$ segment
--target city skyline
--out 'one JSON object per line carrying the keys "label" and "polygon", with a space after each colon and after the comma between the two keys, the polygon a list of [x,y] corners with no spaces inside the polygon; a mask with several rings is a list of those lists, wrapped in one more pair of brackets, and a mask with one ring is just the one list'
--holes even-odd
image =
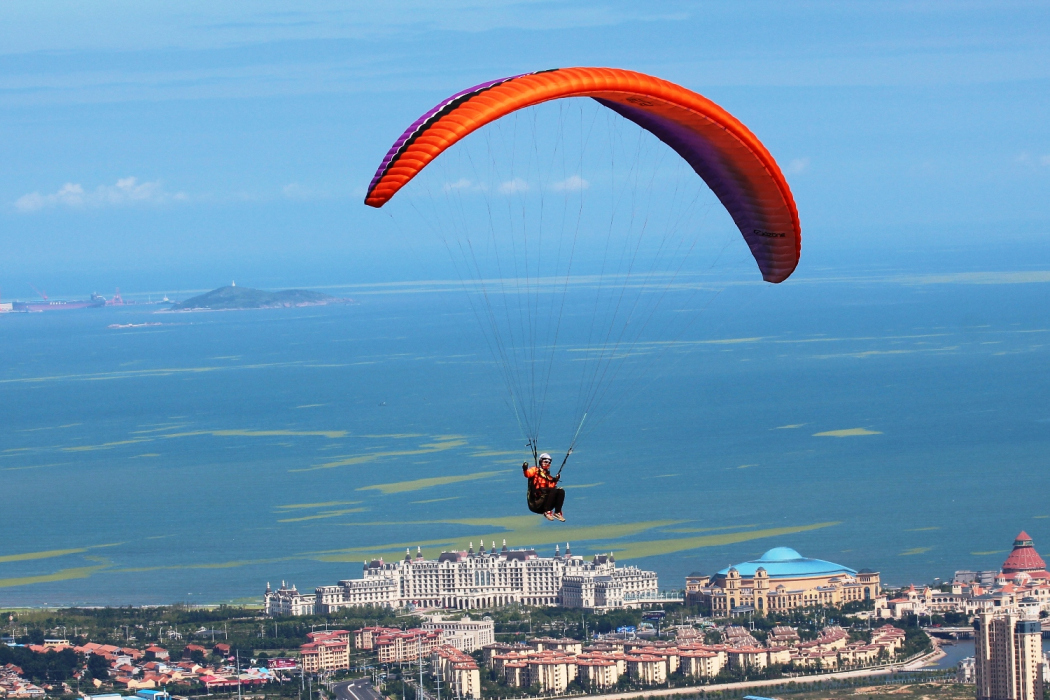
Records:
{"label": "city skyline", "polygon": [[[10,495],[1,516],[0,602],[13,606],[193,603],[255,599],[267,578],[329,584],[355,574],[348,565],[419,543],[427,557],[483,539],[547,548],[568,539],[589,556],[603,552],[674,582],[786,546],[810,558],[878,571],[882,584],[895,586],[995,568],[1018,530],[1050,542],[1047,375],[1042,366],[1050,305],[1050,10],[1039,2],[754,4],[506,1],[398,4],[380,10],[316,0],[292,7],[272,0],[241,7],[106,2],[85,6],[17,0],[5,5],[0,63],[0,158],[0,427],[0,490]],[[767,285],[749,243],[781,240],[775,227],[740,227],[707,179],[666,143],[592,99],[568,98],[509,115],[444,154],[402,195],[378,211],[364,204],[366,190],[390,146],[417,118],[458,91],[505,77],[575,66],[603,66],[649,74],[710,100],[755,136],[782,174],[777,196],[794,200],[802,232],[799,264],[789,278]],[[235,282],[238,291],[312,288],[348,303],[172,314],[167,303]],[[564,472],[565,524],[530,513],[520,464],[549,451],[557,463],[572,450]],[[500,211],[515,259],[469,244]],[[425,222],[413,217],[426,192],[454,206]],[[485,306],[498,277],[505,310],[525,310],[528,324]],[[544,224],[517,246],[518,201],[522,220]],[[135,519],[144,510],[178,517]]]}

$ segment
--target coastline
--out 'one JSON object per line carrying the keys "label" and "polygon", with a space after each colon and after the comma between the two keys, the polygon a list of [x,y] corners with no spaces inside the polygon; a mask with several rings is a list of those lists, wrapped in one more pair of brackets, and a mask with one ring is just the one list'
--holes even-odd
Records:
{"label": "coastline", "polygon": [[155,314],[175,314],[199,312],[249,311],[258,310],[315,307],[334,305],[349,305],[358,303],[351,299],[340,299],[332,301],[306,302],[292,304],[281,304],[224,308],[213,308],[203,307],[180,309],[171,308],[154,311]]}

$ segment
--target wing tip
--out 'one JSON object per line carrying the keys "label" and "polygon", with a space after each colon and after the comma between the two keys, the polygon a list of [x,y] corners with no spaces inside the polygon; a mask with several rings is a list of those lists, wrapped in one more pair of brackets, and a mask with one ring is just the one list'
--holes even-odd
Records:
{"label": "wing tip", "polygon": [[788,279],[793,273],[797,267],[796,265],[787,270],[783,270],[781,269],[764,272],[762,276],[764,281],[774,284],[779,284]]}

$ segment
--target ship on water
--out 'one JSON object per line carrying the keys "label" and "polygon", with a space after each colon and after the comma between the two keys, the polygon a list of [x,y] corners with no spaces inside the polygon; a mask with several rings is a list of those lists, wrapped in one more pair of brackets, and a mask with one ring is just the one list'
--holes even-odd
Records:
{"label": "ship on water", "polygon": [[45,298],[40,301],[11,301],[12,312],[30,312],[28,313],[51,311],[80,309],[106,306],[106,299],[94,292],[88,300],[56,300]]}

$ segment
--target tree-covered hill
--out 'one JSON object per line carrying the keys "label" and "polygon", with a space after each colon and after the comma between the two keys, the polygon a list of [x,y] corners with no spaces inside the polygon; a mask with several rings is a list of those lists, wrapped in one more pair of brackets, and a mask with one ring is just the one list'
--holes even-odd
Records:
{"label": "tree-covered hill", "polygon": [[172,310],[180,311],[197,310],[224,310],[295,307],[343,303],[348,300],[309,290],[293,289],[273,292],[245,287],[225,286],[172,305]]}

